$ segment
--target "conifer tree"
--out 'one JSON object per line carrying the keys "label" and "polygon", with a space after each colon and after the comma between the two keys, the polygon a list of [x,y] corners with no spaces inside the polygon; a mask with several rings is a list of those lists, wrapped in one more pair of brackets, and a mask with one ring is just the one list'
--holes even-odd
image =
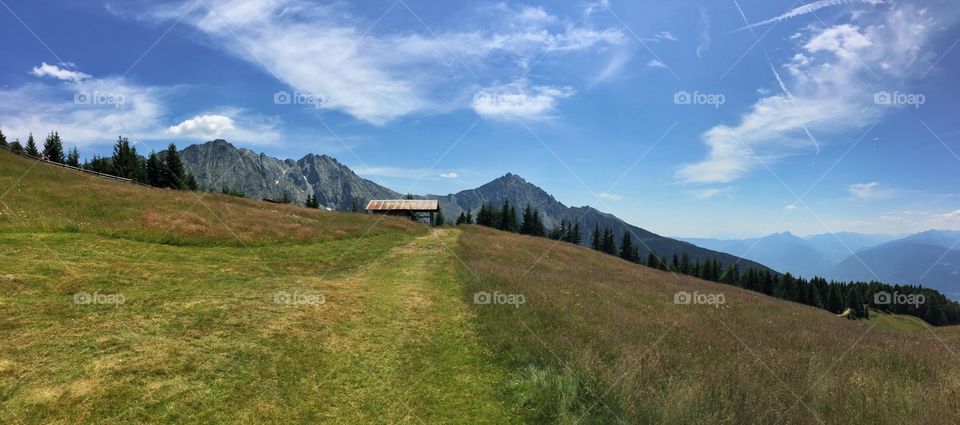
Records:
{"label": "conifer tree", "polygon": [[598,251],[603,251],[603,236],[601,235],[601,231],[599,226],[599,222],[596,222],[594,230],[591,237],[591,248]]}
{"label": "conifer tree", "polygon": [[443,214],[442,210],[439,210],[436,214],[434,218],[434,222],[433,225],[436,226],[442,226],[446,224],[446,219],[444,215]]}
{"label": "conifer tree", "polygon": [[65,162],[65,158],[61,138],[57,132],[52,132],[46,137],[43,148],[43,157],[49,161],[61,164]]}
{"label": "conifer tree", "polygon": [[619,256],[623,259],[632,262],[638,262],[639,260],[637,250],[634,246],[631,239],[630,232],[624,230],[621,242]]}
{"label": "conifer tree", "polygon": [[618,249],[617,244],[614,237],[614,232],[610,228],[606,228],[604,232],[603,247],[604,252],[611,255],[618,255]]}
{"label": "conifer tree", "polygon": [[23,147],[19,141],[19,139],[15,139],[15,141],[10,143],[10,147],[12,152],[18,154],[23,154],[24,150]]}
{"label": "conifer tree", "polygon": [[680,270],[679,268],[680,273],[687,275],[691,275],[691,268],[690,261],[689,257],[687,253],[683,253],[680,263]]}
{"label": "conifer tree", "polygon": [[[148,185],[159,187],[163,187],[164,177],[163,162],[159,155],[155,152],[151,152],[146,162],[145,169],[146,174],[145,178]],[[230,193],[229,189],[224,186],[224,193]]]}
{"label": "conifer tree", "polygon": [[114,171],[117,176],[127,178],[134,179],[139,181],[146,180],[138,174],[141,168],[139,157],[137,155],[136,148],[132,146],[127,138],[119,136],[113,147],[113,154],[111,158]]}
{"label": "conifer tree", "polygon": [[651,268],[657,268],[657,257],[655,253],[656,252],[650,251],[648,254],[647,258],[646,265]]}
{"label": "conifer tree", "polygon": [[467,212],[465,222],[465,224],[474,224],[474,220],[471,209],[468,209]]}
{"label": "conifer tree", "polygon": [[[162,176],[162,186],[177,189],[186,189],[186,172],[185,168],[174,143],[170,143],[164,153],[163,158],[164,166]],[[291,202],[288,195],[284,192],[280,201],[287,203]]]}
{"label": "conifer tree", "polygon": [[6,137],[3,133],[1,129],[0,131],[0,146],[7,147],[8,147],[8,143]]}
{"label": "conifer tree", "polygon": [[30,133],[27,140],[25,148],[25,153],[30,156],[37,158],[40,158],[40,153],[35,142],[33,135]]}
{"label": "conifer tree", "polygon": [[65,164],[75,167],[80,167],[80,155],[78,150],[76,146],[74,146],[69,153],[66,158]]}
{"label": "conifer tree", "polygon": [[576,245],[580,245],[582,241],[582,237],[579,222],[575,222],[573,226],[569,232],[567,241]]}
{"label": "conifer tree", "polygon": [[520,234],[529,235],[533,235],[533,214],[531,206],[527,204],[523,211],[522,218],[522,222],[519,231]]}

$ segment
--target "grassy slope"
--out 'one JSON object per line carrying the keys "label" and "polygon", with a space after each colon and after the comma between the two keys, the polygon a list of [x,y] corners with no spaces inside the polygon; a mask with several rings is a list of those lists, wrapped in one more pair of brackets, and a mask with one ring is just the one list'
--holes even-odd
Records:
{"label": "grassy slope", "polygon": [[[519,308],[493,305],[475,305],[482,331],[499,355],[515,372],[511,378],[532,417],[556,422],[703,423],[960,423],[960,331],[955,327],[908,333],[890,331],[866,321],[849,321],[823,311],[731,287],[640,267],[569,244],[559,244],[531,268],[551,246],[553,241],[504,234],[480,227],[469,227],[462,234],[458,254],[465,266],[466,298],[481,290],[525,295],[527,303]],[[725,293],[726,303],[723,308],[673,304],[675,292]]]}
{"label": "grassy slope", "polygon": [[[456,231],[429,234],[424,227],[405,220],[311,210],[223,196],[150,189],[116,183],[36,163],[0,151],[0,192],[12,188],[0,200],[0,379],[0,423],[161,422],[315,422],[368,423],[372,421],[444,423],[469,418],[477,422],[508,423],[511,411],[498,400],[506,372],[493,364],[471,326],[472,316],[454,279],[451,252],[442,245],[456,243]],[[326,303],[321,306],[276,304],[272,298],[279,291],[325,296]],[[77,305],[72,298],[79,291],[124,295],[122,305]]]}

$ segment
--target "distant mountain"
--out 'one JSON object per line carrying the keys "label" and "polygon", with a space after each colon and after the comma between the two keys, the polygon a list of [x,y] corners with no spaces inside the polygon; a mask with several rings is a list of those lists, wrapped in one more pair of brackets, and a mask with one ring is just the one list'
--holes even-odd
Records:
{"label": "distant mountain", "polygon": [[951,249],[960,249],[960,231],[940,230],[928,230],[923,232],[908,236],[899,240],[901,242],[906,242],[930,245]]}
{"label": "distant mountain", "polygon": [[221,139],[187,147],[181,153],[186,167],[196,178],[199,185],[217,191],[225,187],[234,190],[242,190],[246,197],[275,199],[285,193],[297,203],[303,204],[308,194],[316,196],[322,206],[339,210],[349,210],[356,200],[358,208],[363,208],[365,200],[399,198],[400,194],[356,175],[353,171],[330,156],[309,154],[296,161],[291,159],[281,160],[243,148],[239,149]]}
{"label": "distant mountain", "polygon": [[645,258],[651,250],[663,257],[670,259],[675,253],[679,256],[686,252],[694,262],[710,258],[717,258],[725,265],[739,262],[739,268],[744,269],[748,267],[767,268],[763,265],[726,253],[705,249],[690,243],[664,237],[627,223],[611,214],[605,213],[588,206],[578,207],[569,207],[558,201],[544,190],[514,174],[509,173],[480,187],[442,196],[429,194],[427,198],[439,200],[441,208],[446,216],[451,219],[468,210],[472,210],[475,214],[483,203],[487,202],[499,207],[506,199],[520,211],[528,204],[539,211],[548,230],[565,219],[571,222],[578,222],[581,227],[584,246],[589,243],[591,233],[598,223],[601,228],[610,227],[619,243],[625,231],[631,232],[635,244],[639,246],[641,256]]}
{"label": "distant mountain", "polygon": [[789,272],[794,275],[809,278],[815,276],[823,276],[835,263],[826,255],[806,240],[786,231],[760,238],[727,240],[694,238],[682,238],[682,240],[707,248],[749,259],[766,265],[782,272]]}
{"label": "distant mountain", "polygon": [[888,242],[897,238],[896,236],[886,235],[876,235],[846,232],[841,232],[837,233],[827,233],[808,236],[804,238],[807,242],[829,258],[834,265],[844,260],[852,254],[864,249],[876,246],[883,243]]}
{"label": "distant mountain", "polygon": [[840,279],[866,281],[879,279],[885,283],[918,284],[938,290],[954,299],[960,299],[960,250],[949,248],[955,244],[960,236],[960,232],[932,230],[882,244],[875,247],[863,250],[841,262],[830,273]]}

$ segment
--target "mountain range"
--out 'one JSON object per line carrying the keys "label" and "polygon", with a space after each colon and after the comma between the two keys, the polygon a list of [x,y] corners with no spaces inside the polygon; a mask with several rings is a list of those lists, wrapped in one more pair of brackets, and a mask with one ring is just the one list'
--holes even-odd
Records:
{"label": "mountain range", "polygon": [[727,240],[696,238],[680,238],[685,241],[707,248],[754,260],[777,270],[807,277],[816,276],[845,281],[868,281],[875,280],[895,284],[918,284],[938,290],[955,299],[960,299],[960,251],[958,247],[960,239],[960,231],[931,230],[903,237],[852,233],[848,232],[819,234],[801,238],[788,232],[778,233],[760,238]]}
{"label": "mountain range", "polygon": [[[260,199],[275,199],[285,194],[296,203],[303,204],[308,194],[316,196],[322,206],[335,210],[349,210],[354,207],[363,208],[366,201],[373,199],[401,199],[401,194],[356,175],[352,170],[330,156],[309,154],[298,160],[283,160],[236,147],[224,140],[218,139],[207,143],[190,146],[181,151],[185,166],[196,178],[199,186],[216,191],[224,188],[243,192],[245,196]],[[596,225],[613,230],[618,244],[624,232],[630,232],[642,258],[652,251],[666,258],[686,254],[694,261],[717,258],[725,265],[737,263],[740,268],[768,268],[762,264],[727,253],[703,248],[691,243],[664,237],[628,223],[611,214],[605,213],[588,206],[568,207],[539,187],[512,173],[507,174],[479,187],[462,191],[454,194],[417,196],[418,198],[437,199],[445,216],[452,219],[468,209],[477,212],[483,203],[490,203],[499,207],[506,199],[519,210],[528,205],[538,210],[548,230],[563,220],[580,223],[584,245],[588,244],[590,235]]]}
{"label": "mountain range", "polygon": [[208,189],[218,191],[224,189],[241,192],[248,197],[258,199],[276,199],[285,195],[301,205],[309,194],[316,196],[321,206],[335,210],[349,210],[354,207],[364,208],[360,201],[374,199],[394,199],[402,196],[398,193],[356,175],[353,171],[330,156],[309,154],[297,160],[288,159],[282,160],[243,148],[239,149],[221,138],[202,144],[189,146],[181,151],[185,166],[196,178],[199,185]]}

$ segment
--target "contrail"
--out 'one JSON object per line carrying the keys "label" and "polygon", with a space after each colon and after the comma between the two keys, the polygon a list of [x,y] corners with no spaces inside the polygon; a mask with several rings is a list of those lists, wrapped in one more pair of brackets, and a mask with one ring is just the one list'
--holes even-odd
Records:
{"label": "contrail", "polygon": [[[776,70],[772,63],[768,58],[768,63],[770,66],[781,89],[790,101],[792,103],[795,105],[794,98],[791,92],[787,88],[785,84],[779,74]],[[814,145],[816,149],[816,155],[819,155],[820,151],[820,146],[818,142],[814,136],[805,124],[801,125],[805,132],[807,136],[811,141]]]}
{"label": "contrail", "polygon": [[815,12],[818,10],[828,7],[841,5],[856,2],[852,0],[818,0],[795,8],[779,16],[745,26],[732,32],[737,32],[745,30],[751,30],[756,27],[762,26],[778,22],[795,17]]}

